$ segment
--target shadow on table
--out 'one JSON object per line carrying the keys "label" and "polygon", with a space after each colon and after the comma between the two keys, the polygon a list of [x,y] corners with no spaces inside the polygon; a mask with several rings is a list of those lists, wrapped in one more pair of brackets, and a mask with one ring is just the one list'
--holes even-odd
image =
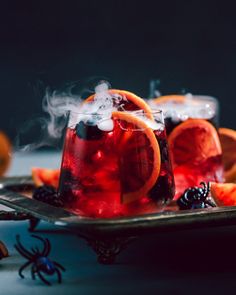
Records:
{"label": "shadow on table", "polygon": [[[114,265],[130,265],[143,268],[145,272],[149,269],[153,272],[172,272],[181,271],[193,273],[199,272],[203,273],[229,271],[236,270],[236,257],[235,253],[236,245],[236,226],[223,227],[200,229],[186,230],[171,232],[166,232],[153,235],[145,235],[138,238],[131,242],[118,256]],[[75,235],[69,231],[58,229],[59,230],[49,229],[45,230],[41,226],[35,233],[59,235]],[[84,242],[79,238],[75,240],[79,247],[83,243],[88,249],[87,253],[91,253],[90,259],[94,259],[94,263],[96,263],[96,256],[92,249]]]}
{"label": "shadow on table", "polygon": [[230,227],[207,229],[191,230],[161,233],[157,235],[149,236],[144,236],[133,242],[117,259],[117,263],[126,264],[130,264],[138,266],[147,266],[152,271],[161,272],[165,271],[172,272],[180,271],[196,273],[197,272],[205,273],[209,272],[221,272],[229,270],[236,270],[236,257],[235,253],[236,245],[236,226]]}

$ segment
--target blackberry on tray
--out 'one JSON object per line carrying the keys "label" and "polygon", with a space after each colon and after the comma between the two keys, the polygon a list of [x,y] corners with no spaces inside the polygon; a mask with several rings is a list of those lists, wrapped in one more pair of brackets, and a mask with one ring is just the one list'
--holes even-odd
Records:
{"label": "blackberry on tray", "polygon": [[44,185],[35,189],[33,193],[33,199],[44,202],[51,205],[58,207],[63,207],[64,204],[54,187],[48,185]]}

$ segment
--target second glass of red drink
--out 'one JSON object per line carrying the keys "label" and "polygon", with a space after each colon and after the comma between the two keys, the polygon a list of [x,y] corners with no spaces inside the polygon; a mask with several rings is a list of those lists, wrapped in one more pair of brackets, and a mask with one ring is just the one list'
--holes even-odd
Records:
{"label": "second glass of red drink", "polygon": [[224,182],[222,159],[222,150],[217,132],[218,124],[218,102],[215,98],[207,96],[186,94],[188,95],[174,95],[162,96],[151,101],[152,109],[156,107],[162,109],[165,115],[165,120],[167,131],[171,157],[172,161],[176,187],[176,199],[189,187],[197,186],[202,182]]}

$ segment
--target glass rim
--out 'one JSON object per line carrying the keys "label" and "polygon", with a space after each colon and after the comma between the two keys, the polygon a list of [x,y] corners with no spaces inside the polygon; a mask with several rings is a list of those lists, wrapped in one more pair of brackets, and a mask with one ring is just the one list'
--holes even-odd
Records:
{"label": "glass rim", "polygon": [[107,115],[114,112],[120,112],[130,114],[152,114],[152,115],[156,114],[163,115],[163,110],[159,109],[155,109],[145,110],[141,109],[139,110],[135,110],[131,111],[127,110],[123,110],[119,111],[120,110],[115,110],[107,112],[100,112],[96,111],[92,112],[80,112],[72,110],[70,110],[66,111],[70,114],[83,115],[83,116],[102,115],[106,116]]}
{"label": "glass rim", "polygon": [[147,99],[147,101],[151,101],[150,102],[154,100],[159,98],[160,97],[165,97],[178,95],[176,96],[182,96],[186,97],[191,96],[191,99],[189,99],[195,101],[193,100],[208,101],[212,101],[218,103],[218,98],[215,96],[213,96],[205,94],[197,94],[188,93],[184,94],[174,94],[160,95],[159,97],[155,98],[151,98]]}
{"label": "glass rim", "polygon": [[213,101],[218,102],[218,98],[214,96],[202,94],[194,94],[193,96],[193,100],[196,99],[196,100],[198,99],[204,101]]}

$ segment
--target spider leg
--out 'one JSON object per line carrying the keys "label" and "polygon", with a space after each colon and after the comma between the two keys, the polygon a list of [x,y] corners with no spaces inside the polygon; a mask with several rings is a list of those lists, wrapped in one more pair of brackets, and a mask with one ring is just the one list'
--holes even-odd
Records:
{"label": "spider leg", "polygon": [[47,238],[46,240],[36,235],[30,235],[33,237],[39,240],[43,243],[44,248],[43,249],[41,253],[38,248],[39,247],[36,247],[41,255],[43,256],[47,256],[43,253],[47,252]]}
{"label": "spider leg", "polygon": [[206,187],[206,183],[202,181],[201,183],[200,181],[200,185],[203,186],[204,190]]}
{"label": "spider leg", "polygon": [[32,265],[31,270],[31,275],[33,280],[35,280],[35,274],[36,272],[35,265]]}
{"label": "spider leg", "polygon": [[19,272],[18,272],[20,277],[23,278],[24,278],[24,274],[23,276],[22,272],[25,268],[31,264],[31,261],[26,262],[23,266],[20,267]]}
{"label": "spider leg", "polygon": [[31,247],[32,252],[35,254],[40,252],[38,248],[39,247]]}
{"label": "spider leg", "polygon": [[42,254],[44,254],[42,255],[47,257],[49,254],[51,250],[51,246],[50,242],[46,237],[45,241],[46,245],[44,250]]}
{"label": "spider leg", "polygon": [[204,190],[204,198],[206,201],[207,196],[208,197],[210,190],[210,184],[208,181],[207,185],[205,182],[201,182],[200,185],[202,185]]}
{"label": "spider leg", "polygon": [[201,185],[204,192],[206,191],[206,183],[204,182],[200,182],[200,186]]}
{"label": "spider leg", "polygon": [[15,249],[24,257],[29,260],[31,260],[32,256],[30,256],[21,249],[18,245],[14,245]]}
{"label": "spider leg", "polygon": [[205,203],[212,207],[216,207],[216,204],[211,200],[210,199],[206,199]]}
{"label": "spider leg", "polygon": [[17,243],[16,245],[18,249],[20,249],[23,254],[24,252],[24,256],[31,258],[32,258],[33,254],[32,256],[32,252],[31,254],[30,251],[29,251],[21,244],[20,240],[20,236],[18,234],[16,237]]}
{"label": "spider leg", "polygon": [[57,269],[54,270],[56,271],[58,278],[58,283],[61,284],[62,280],[61,272]]}
{"label": "spider leg", "polygon": [[53,261],[54,265],[61,269],[61,270],[65,271],[66,270],[62,265],[57,262]]}
{"label": "spider leg", "polygon": [[210,192],[210,182],[208,182],[207,185],[207,194],[211,193]]}
{"label": "spider leg", "polygon": [[41,271],[37,271],[37,273],[40,279],[46,284],[50,286],[52,284],[50,282],[46,280],[40,272]]}
{"label": "spider leg", "polygon": [[[210,191],[210,182],[208,182],[206,186],[205,184],[205,201],[207,203],[206,201],[209,201],[207,199],[209,195]],[[209,206],[214,206],[212,205],[213,203]]]}

